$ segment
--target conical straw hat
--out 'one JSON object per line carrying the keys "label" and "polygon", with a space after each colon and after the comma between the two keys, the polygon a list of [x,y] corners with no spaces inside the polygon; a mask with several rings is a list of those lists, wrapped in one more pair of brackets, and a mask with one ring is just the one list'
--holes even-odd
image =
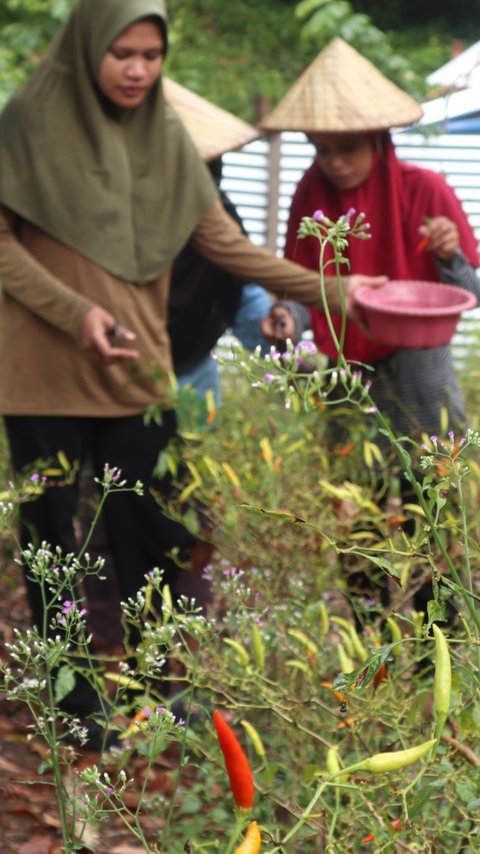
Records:
{"label": "conical straw hat", "polygon": [[207,161],[215,159],[228,151],[235,150],[259,137],[260,133],[256,128],[217,106],[172,80],[164,77],[163,86],[166,101],[177,112],[194,141],[203,159]]}
{"label": "conical straw hat", "polygon": [[411,97],[382,75],[373,64],[337,36],[325,47],[314,61],[304,72],[278,105],[260,122],[259,127],[263,130],[275,131],[332,132],[358,132],[384,130],[394,127],[410,125],[419,120],[423,114],[421,107]]}

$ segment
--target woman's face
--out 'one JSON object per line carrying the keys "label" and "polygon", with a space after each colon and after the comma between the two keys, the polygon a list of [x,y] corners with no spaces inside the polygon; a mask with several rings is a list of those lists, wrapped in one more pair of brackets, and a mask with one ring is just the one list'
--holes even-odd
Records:
{"label": "woman's face", "polygon": [[123,31],[113,42],[101,60],[98,76],[98,85],[102,93],[115,105],[126,108],[137,107],[145,100],[150,90],[159,78],[164,60],[165,49],[163,36],[160,28],[153,20],[143,20],[135,23]]}
{"label": "woman's face", "polygon": [[335,134],[313,134],[308,137],[317,150],[316,161],[324,176],[340,190],[350,190],[356,188],[366,180],[372,168],[374,154],[371,140],[369,136],[362,134]]}

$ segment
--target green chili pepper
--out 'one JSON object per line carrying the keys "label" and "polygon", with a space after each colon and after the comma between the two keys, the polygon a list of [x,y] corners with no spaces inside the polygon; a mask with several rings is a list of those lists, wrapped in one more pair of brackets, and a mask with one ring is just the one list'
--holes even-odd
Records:
{"label": "green chili pepper", "polygon": [[255,665],[259,671],[263,671],[265,666],[265,653],[262,636],[258,627],[254,622],[251,628],[251,643],[252,655]]}
{"label": "green chili pepper", "polygon": [[452,679],[450,654],[447,641],[443,633],[437,625],[433,623],[432,627],[435,641],[435,667],[434,690],[434,710],[436,721],[436,728],[435,733],[437,740],[439,739],[448,716],[450,710],[451,694],[451,685]]}

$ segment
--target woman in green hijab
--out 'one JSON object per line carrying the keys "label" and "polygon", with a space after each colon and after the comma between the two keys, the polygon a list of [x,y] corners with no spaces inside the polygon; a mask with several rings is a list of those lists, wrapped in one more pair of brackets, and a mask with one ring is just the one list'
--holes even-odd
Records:
{"label": "woman in green hijab", "polygon": [[[164,554],[174,547],[188,547],[188,534],[161,514],[150,488],[167,496],[172,485],[151,475],[159,453],[176,431],[176,423],[166,380],[171,367],[166,311],[171,262],[188,239],[211,261],[248,281],[257,281],[281,296],[320,307],[318,276],[251,244],[223,209],[209,174],[177,115],[164,102],[160,73],[167,48],[166,12],[162,0],[80,0],[28,83],[12,98],[0,118],[0,279],[2,283],[0,410],[5,419],[14,467],[18,471],[63,452],[71,463],[81,465],[89,454],[100,478],[106,461],[119,469],[129,485],[142,480],[146,495],[118,494],[106,503],[104,519],[122,598],[134,596],[152,566],[165,568],[167,582],[173,582],[178,569]],[[76,483],[59,488],[51,487],[36,501],[22,505],[22,543],[46,541],[66,552],[76,552],[73,522],[79,490]],[[26,580],[34,623],[43,624],[44,609],[36,586]],[[151,403],[164,406],[162,424],[144,424],[144,413]],[[348,289],[371,281],[358,276],[348,282]],[[89,713],[87,700],[80,710],[77,696],[74,711]]]}

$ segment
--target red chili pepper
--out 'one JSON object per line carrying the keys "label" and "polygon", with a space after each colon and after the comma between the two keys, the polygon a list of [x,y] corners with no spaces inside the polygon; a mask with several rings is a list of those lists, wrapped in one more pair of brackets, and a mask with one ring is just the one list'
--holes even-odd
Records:
{"label": "red chili pepper", "polygon": [[247,810],[252,810],[254,799],[254,791],[253,774],[246,756],[234,732],[226,722],[218,710],[213,712],[213,721],[229,778],[231,791],[238,807]]}
{"label": "red chili pepper", "polygon": [[429,236],[426,235],[422,237],[417,245],[415,250],[415,254],[419,254],[426,249],[427,246],[429,241]]}
{"label": "red chili pepper", "polygon": [[386,664],[382,663],[375,675],[373,681],[374,688],[376,688],[383,680],[387,678],[388,672]]}

